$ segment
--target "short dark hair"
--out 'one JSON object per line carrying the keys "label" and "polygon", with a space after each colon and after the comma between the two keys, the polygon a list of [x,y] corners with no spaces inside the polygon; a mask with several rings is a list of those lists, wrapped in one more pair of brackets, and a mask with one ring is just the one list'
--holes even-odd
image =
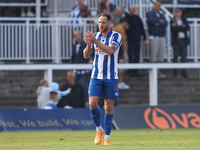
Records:
{"label": "short dark hair", "polygon": [[102,13],[98,15],[98,19],[99,18],[102,16],[106,17],[108,21],[111,21],[111,17],[110,14],[106,13]]}
{"label": "short dark hair", "polygon": [[57,92],[53,91],[51,91],[50,94],[50,99],[54,99],[57,95]]}
{"label": "short dark hair", "polygon": [[125,18],[121,18],[119,22],[119,23],[123,23],[124,22],[128,23],[127,19]]}

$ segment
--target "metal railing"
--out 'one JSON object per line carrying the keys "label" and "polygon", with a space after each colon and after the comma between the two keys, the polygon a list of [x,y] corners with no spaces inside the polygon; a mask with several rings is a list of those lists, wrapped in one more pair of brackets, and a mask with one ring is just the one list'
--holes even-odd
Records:
{"label": "metal railing", "polygon": [[[73,39],[72,34],[74,30],[79,30],[83,34],[88,30],[97,31],[97,18],[89,19],[85,19],[77,20],[82,23],[78,25],[72,24],[72,21],[76,22],[76,19],[66,18],[29,18],[24,19],[20,18],[0,18],[0,61],[7,61],[19,60],[26,61],[26,63],[37,60],[48,60],[52,61],[56,63],[60,63],[64,60],[69,60],[71,59]],[[187,50],[187,58],[197,63],[200,58],[200,19],[187,19],[190,23],[190,32],[188,32],[190,39],[190,44]],[[169,63],[173,56],[171,44],[171,37],[170,26],[168,25],[166,38],[165,53],[165,58]],[[142,48],[141,55],[141,62],[146,59],[149,59],[149,50],[148,45]],[[93,21],[95,23],[86,23],[89,21]]]}
{"label": "metal railing", "polygon": [[[27,6],[31,7],[32,6],[36,6],[37,5],[36,1],[38,0],[28,1],[19,1],[21,0],[17,1],[10,1],[12,0],[8,1],[5,0],[5,2],[3,1],[0,2],[0,6],[3,7],[3,6],[8,7],[20,7]],[[47,6],[48,2],[48,0],[41,0],[41,6]]]}
{"label": "metal railing", "polygon": [[72,47],[73,41],[72,34],[74,30],[78,30],[82,33],[84,33],[88,30],[96,31],[96,26],[97,28],[96,22],[91,24],[87,23],[89,20],[95,22],[96,19],[81,19],[82,24],[76,25],[72,24],[71,21],[77,22],[77,19],[65,18],[46,18],[48,19],[40,18],[0,18],[0,61],[4,61],[7,60],[11,61],[16,60],[22,60],[27,62],[25,63],[30,63],[31,60],[50,60],[56,63],[60,63],[63,60],[70,60],[72,52]]}
{"label": "metal railing", "polygon": [[[136,65],[131,63],[129,64],[119,64],[118,68],[121,69],[143,69],[148,70],[149,78],[149,105],[152,106],[157,106],[159,101],[158,96],[158,81],[157,70],[160,69],[200,69],[200,64],[198,63],[158,63],[144,63]],[[44,78],[48,80],[48,81],[50,85],[53,81],[53,71],[56,70],[64,70],[83,69],[92,69],[92,65],[90,64],[41,64],[32,64],[26,65],[28,64],[9,65],[5,64],[7,65],[0,65],[0,71],[5,70],[27,70],[25,71],[34,70],[43,70],[44,72]]]}

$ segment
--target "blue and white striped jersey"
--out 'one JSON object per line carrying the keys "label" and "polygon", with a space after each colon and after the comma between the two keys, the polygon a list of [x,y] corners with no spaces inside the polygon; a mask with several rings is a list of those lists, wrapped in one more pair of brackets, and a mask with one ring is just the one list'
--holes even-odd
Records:
{"label": "blue and white striped jersey", "polygon": [[109,56],[108,54],[104,52],[95,44],[92,45],[94,55],[93,64],[91,78],[102,79],[118,79],[118,55],[120,47],[122,43],[122,38],[121,34],[116,32],[111,29],[110,30],[110,31],[106,37],[103,37],[101,32],[99,32],[95,33],[95,37],[102,43],[108,46],[112,44],[116,45],[117,46],[117,50],[115,51],[113,55]]}

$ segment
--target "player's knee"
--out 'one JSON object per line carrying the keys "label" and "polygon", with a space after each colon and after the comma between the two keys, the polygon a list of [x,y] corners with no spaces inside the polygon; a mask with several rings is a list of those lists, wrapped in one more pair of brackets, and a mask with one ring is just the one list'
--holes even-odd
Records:
{"label": "player's knee", "polygon": [[113,106],[108,104],[109,105],[105,105],[105,111],[106,113],[111,114],[113,113]]}
{"label": "player's knee", "polygon": [[93,109],[91,110],[96,109],[97,105],[95,103],[91,102],[89,102],[89,105],[90,109]]}

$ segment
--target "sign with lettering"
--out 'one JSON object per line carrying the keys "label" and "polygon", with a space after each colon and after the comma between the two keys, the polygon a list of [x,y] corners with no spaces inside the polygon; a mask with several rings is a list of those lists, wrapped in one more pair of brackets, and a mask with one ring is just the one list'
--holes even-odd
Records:
{"label": "sign with lettering", "polygon": [[[51,110],[29,109],[18,109],[0,110],[0,131],[8,131],[31,130],[86,130],[95,129],[95,127],[92,120],[88,109],[57,109]],[[141,128],[162,129],[166,129],[187,128],[200,128],[200,106],[161,106],[155,107],[139,106],[119,107],[119,106],[114,108],[114,120],[116,125],[121,129],[137,129]],[[101,117],[101,125],[104,126],[104,113],[103,109],[100,109]]]}
{"label": "sign with lettering", "polygon": [[[85,129],[86,130],[95,129],[95,127],[91,118],[89,111],[89,109],[58,109],[50,110],[30,109],[10,109],[8,110],[0,110],[0,131],[7,131],[28,130],[60,130],[64,129],[73,130],[81,130]],[[102,109],[100,111],[102,116],[104,113]],[[101,121],[103,124],[103,119]]]}
{"label": "sign with lettering", "polygon": [[163,129],[168,129],[173,128],[171,129],[182,128],[200,128],[200,106],[161,106],[155,107],[137,106],[133,106],[131,107],[116,107],[115,110],[115,116],[114,114],[115,121],[120,129],[125,129],[142,128]]}

